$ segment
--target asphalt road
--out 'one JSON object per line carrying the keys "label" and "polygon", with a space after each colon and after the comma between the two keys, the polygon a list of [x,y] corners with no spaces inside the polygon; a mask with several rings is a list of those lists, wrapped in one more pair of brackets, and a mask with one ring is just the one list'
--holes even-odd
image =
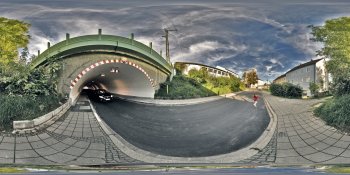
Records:
{"label": "asphalt road", "polygon": [[[120,100],[109,103],[93,103],[99,115],[111,128],[130,143],[139,148],[158,154],[171,156],[192,157],[197,157],[217,155],[231,152],[247,146],[253,142],[258,138],[268,125],[270,120],[263,101],[260,97],[257,109],[249,102],[240,100],[226,99],[219,100],[200,104],[184,106],[158,106],[138,104]],[[253,95],[250,91],[239,94],[251,99]]]}

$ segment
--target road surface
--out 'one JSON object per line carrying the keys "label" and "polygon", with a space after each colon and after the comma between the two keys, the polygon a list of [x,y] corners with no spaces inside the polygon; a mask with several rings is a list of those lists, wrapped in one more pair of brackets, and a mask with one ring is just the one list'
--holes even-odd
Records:
{"label": "road surface", "polygon": [[109,103],[99,103],[93,102],[97,112],[104,121],[116,132],[126,140],[138,148],[158,154],[170,156],[187,157],[199,157],[223,154],[232,152],[249,145],[255,141],[267,127],[270,120],[263,101],[260,97],[257,108],[254,107],[251,101],[253,94],[252,92],[242,92],[238,101],[230,98],[200,104],[183,106],[159,106],[140,104],[119,100]]}

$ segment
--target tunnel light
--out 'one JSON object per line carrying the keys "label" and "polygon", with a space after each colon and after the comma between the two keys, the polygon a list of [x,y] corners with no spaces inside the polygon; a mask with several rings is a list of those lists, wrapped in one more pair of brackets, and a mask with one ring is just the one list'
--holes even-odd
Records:
{"label": "tunnel light", "polygon": [[118,68],[112,68],[110,72],[114,73],[118,73],[119,72]]}
{"label": "tunnel light", "polygon": [[101,74],[101,77],[104,77],[105,75],[106,74]]}

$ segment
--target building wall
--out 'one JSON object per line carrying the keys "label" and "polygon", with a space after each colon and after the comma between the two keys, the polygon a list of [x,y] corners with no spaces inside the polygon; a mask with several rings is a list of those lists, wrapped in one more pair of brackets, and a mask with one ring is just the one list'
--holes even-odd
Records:
{"label": "building wall", "polygon": [[286,78],[287,82],[291,83],[295,85],[299,85],[307,95],[307,96],[311,96],[311,93],[309,89],[309,83],[311,82],[315,82],[315,73],[316,75],[315,69],[315,65],[309,65],[296,70],[291,71],[286,74]]}
{"label": "building wall", "polygon": [[328,91],[329,87],[329,76],[325,67],[325,60],[320,60],[320,61],[316,63],[316,82],[319,83],[320,83],[320,92],[327,91]]}
{"label": "building wall", "polygon": [[280,78],[279,78],[274,81],[274,83],[281,84],[286,82],[286,77],[285,76]]}
{"label": "building wall", "polygon": [[234,74],[229,73],[231,72],[225,71],[224,71],[220,69],[209,67],[204,66],[200,65],[192,64],[185,64],[187,65],[186,67],[182,72],[183,74],[188,75],[189,71],[193,69],[198,70],[199,70],[204,67],[208,72],[210,76],[211,75],[217,77],[217,76],[219,77],[223,76],[224,77],[229,77],[230,75],[230,74],[234,76],[237,76]]}

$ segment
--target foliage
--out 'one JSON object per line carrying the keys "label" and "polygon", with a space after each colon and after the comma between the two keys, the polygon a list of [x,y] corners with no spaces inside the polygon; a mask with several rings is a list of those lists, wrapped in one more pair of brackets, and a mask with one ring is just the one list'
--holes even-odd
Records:
{"label": "foliage", "polygon": [[45,114],[53,110],[58,107],[58,102],[60,101],[61,97],[53,95],[43,96],[38,96],[34,97],[30,95],[8,95],[0,94],[0,129],[10,129],[14,120],[29,120]]}
{"label": "foliage", "polygon": [[208,89],[209,89],[217,94],[224,94],[228,93],[235,92],[242,90],[244,86],[240,79],[233,76],[228,77],[224,77],[220,76],[219,77],[211,76],[205,68],[203,68],[199,70],[193,69],[191,69],[188,74],[189,77],[192,78],[202,85]]}
{"label": "foliage", "polygon": [[247,86],[251,86],[250,85],[258,83],[258,76],[255,70],[252,70],[248,72],[244,72],[242,77],[244,81],[244,82]]}
{"label": "foliage", "polygon": [[[31,69],[27,64],[29,57],[29,53],[27,47],[29,36],[27,36],[29,25],[20,21],[3,18],[0,17],[0,97],[0,129],[7,129],[11,127],[13,120],[33,119],[49,112],[59,106],[59,102],[62,98],[57,94],[56,87],[58,79],[58,75],[61,65],[52,61],[49,61],[47,66],[34,69]],[[20,58],[18,56],[18,50],[22,49]]]}
{"label": "foliage", "polygon": [[314,113],[319,117],[323,119],[327,124],[348,132],[350,131],[350,94],[346,94],[348,95],[338,96],[328,101],[327,101],[319,107],[314,110]]}
{"label": "foliage", "polygon": [[[155,97],[158,98],[183,99],[192,98],[211,96],[215,95],[215,93],[214,93],[209,90],[205,88],[199,83],[195,80],[191,78],[186,77],[179,75],[178,76],[174,76],[172,81],[170,82],[168,81],[160,85],[160,89],[156,91]],[[167,85],[168,87],[168,92],[170,93],[167,93]]]}
{"label": "foliage", "polygon": [[46,95],[56,95],[56,86],[58,78],[58,72],[61,68],[61,65],[57,63],[52,63],[45,67],[41,67],[34,69],[30,69],[28,65],[14,64],[6,67],[12,67],[11,71],[4,72],[0,78],[0,92],[11,95],[29,95],[33,96]]}
{"label": "foliage", "polygon": [[209,74],[205,68],[201,68],[200,70],[192,69],[188,72],[188,76],[193,79],[194,79],[199,83],[206,83],[209,77]]}
{"label": "foliage", "polygon": [[18,55],[18,49],[26,47],[26,46],[29,42],[29,37],[28,32],[30,25],[21,21],[17,20],[9,19],[2,17],[0,17],[0,64],[5,65],[9,64],[10,62],[17,61]]}
{"label": "foliage", "polygon": [[272,95],[284,97],[295,98],[301,98],[302,94],[302,88],[299,86],[294,85],[290,83],[287,83],[279,84],[274,83],[270,85],[270,91]]}
{"label": "foliage", "polygon": [[187,68],[187,64],[179,63],[175,63],[174,67],[176,71],[177,76],[178,75],[181,75],[183,71]]}
{"label": "foliage", "polygon": [[345,94],[349,94],[350,92],[350,45],[349,47],[350,39],[350,17],[343,17],[334,19],[327,20],[323,26],[311,26],[312,30],[311,34],[313,35],[312,40],[316,42],[322,42],[324,46],[322,49],[317,52],[318,55],[323,57],[330,58],[330,59],[326,64],[327,71],[332,74],[333,82],[334,93],[339,96]]}
{"label": "foliage", "polygon": [[312,95],[317,96],[318,94],[319,87],[318,84],[314,83],[315,82],[310,82],[309,84],[309,88]]}

